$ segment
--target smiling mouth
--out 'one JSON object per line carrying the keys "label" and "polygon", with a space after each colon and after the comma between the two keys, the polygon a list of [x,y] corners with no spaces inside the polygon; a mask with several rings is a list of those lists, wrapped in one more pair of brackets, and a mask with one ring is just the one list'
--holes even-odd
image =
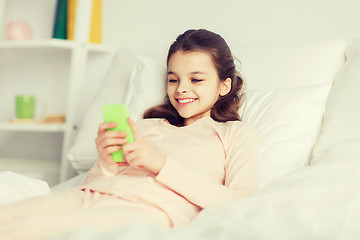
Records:
{"label": "smiling mouth", "polygon": [[185,98],[183,99],[176,99],[179,103],[184,104],[194,102],[198,99],[196,98]]}

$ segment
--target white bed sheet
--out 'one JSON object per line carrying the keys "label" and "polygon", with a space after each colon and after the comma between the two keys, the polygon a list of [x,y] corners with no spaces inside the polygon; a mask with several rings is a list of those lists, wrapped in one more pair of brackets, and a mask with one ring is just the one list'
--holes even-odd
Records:
{"label": "white bed sheet", "polygon": [[25,176],[14,172],[8,171],[0,171],[0,204],[8,204],[13,202],[22,200],[24,199],[41,195],[51,192],[49,185],[45,181],[31,177]]}
{"label": "white bed sheet", "polygon": [[[68,239],[106,240],[123,239],[131,240],[140,239],[224,239],[300,239],[314,240],[323,239],[359,239],[360,233],[360,158],[346,158],[333,156],[318,164],[293,173],[261,189],[253,196],[246,199],[202,211],[192,222],[185,226],[172,229],[164,229],[150,225],[136,224],[110,232],[102,232],[88,228],[80,228],[54,238],[59,240]],[[10,173],[0,174],[2,183],[5,176],[8,184],[6,189],[11,191],[14,201],[35,195],[47,193],[50,189],[44,182]],[[51,189],[53,191],[60,191],[67,188],[79,185],[86,174],[82,174],[72,180]],[[26,185],[29,190],[25,190],[22,184]],[[7,194],[3,190],[2,197]],[[20,192],[14,194],[15,189]],[[9,193],[7,200],[11,197]]]}
{"label": "white bed sheet", "polygon": [[302,169],[287,176],[265,187],[249,198],[202,211],[192,222],[185,226],[172,229],[164,229],[148,225],[135,225],[110,232],[100,232],[93,229],[85,228],[76,229],[55,239],[85,239],[89,240],[140,239],[204,239],[208,240],[217,239],[284,239],[288,240],[293,239],[306,240],[333,239],[359,239],[360,233],[360,159],[354,158],[345,159],[341,156],[333,156],[320,164]]}

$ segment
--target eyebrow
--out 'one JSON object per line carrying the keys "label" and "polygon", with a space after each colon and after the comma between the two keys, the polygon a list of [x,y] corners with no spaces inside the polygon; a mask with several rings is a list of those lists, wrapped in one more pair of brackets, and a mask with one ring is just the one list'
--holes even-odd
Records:
{"label": "eyebrow", "polygon": [[[207,75],[207,73],[199,71],[193,71],[195,72],[190,72],[188,75],[202,74]],[[168,70],[167,75],[177,75],[175,72],[169,71]]]}

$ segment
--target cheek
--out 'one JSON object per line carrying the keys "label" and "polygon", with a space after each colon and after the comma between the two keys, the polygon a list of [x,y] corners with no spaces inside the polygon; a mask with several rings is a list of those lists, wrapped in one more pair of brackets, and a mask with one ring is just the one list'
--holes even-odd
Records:
{"label": "cheek", "polygon": [[172,86],[167,86],[167,95],[170,96],[171,96],[173,91],[171,87]]}
{"label": "cheek", "polygon": [[167,86],[167,94],[170,96],[174,96],[177,90],[177,87],[179,87],[175,84],[170,84],[168,85]]}
{"label": "cheek", "polygon": [[219,86],[215,85],[211,85],[213,86],[206,86],[197,88],[195,92],[200,96],[203,96],[209,98],[215,98],[217,99],[220,94],[220,90]]}
{"label": "cheek", "polygon": [[168,86],[167,89],[167,95],[169,99],[171,104],[174,105],[174,102],[175,90],[174,86]]}

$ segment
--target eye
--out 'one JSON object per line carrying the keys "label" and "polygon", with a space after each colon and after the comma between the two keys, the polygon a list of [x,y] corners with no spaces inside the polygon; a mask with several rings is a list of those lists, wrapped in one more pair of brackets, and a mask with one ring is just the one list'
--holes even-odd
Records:
{"label": "eye", "polygon": [[194,83],[198,83],[204,81],[201,79],[192,79],[191,81]]}
{"label": "eye", "polygon": [[179,81],[175,79],[169,79],[168,82],[171,83],[177,83]]}

